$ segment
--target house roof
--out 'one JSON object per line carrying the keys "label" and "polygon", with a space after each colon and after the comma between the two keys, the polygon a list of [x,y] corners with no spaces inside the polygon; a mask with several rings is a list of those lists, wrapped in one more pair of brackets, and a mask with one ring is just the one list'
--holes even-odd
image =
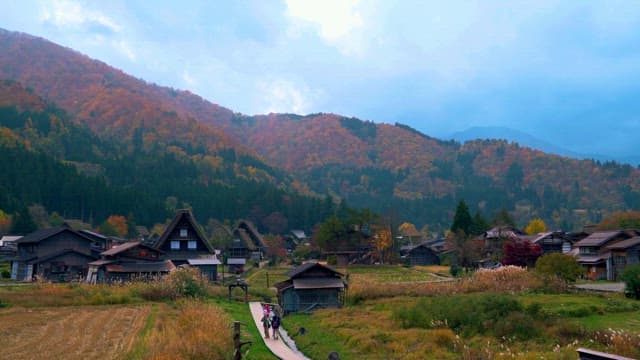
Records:
{"label": "house roof", "polygon": [[116,261],[117,260],[100,259],[89,263],[87,265],[100,266],[112,263]]}
{"label": "house roof", "polygon": [[293,269],[287,273],[288,276],[293,278],[301,274],[306,272],[315,267],[320,267],[327,270],[332,273],[341,276],[343,276],[343,274],[329,267],[316,262],[308,262],[310,263],[305,263]]}
{"label": "house roof", "polygon": [[197,236],[206,247],[210,253],[214,253],[214,250],[211,246],[206,239],[194,217],[190,210],[186,209],[176,210],[176,214],[171,222],[164,231],[160,238],[155,242],[154,247],[159,249],[169,237],[179,223],[184,218],[187,220],[196,233]]}
{"label": "house roof", "polygon": [[301,279],[293,279],[293,287],[296,289],[309,289],[332,288],[345,288],[344,282],[338,278],[303,278]]}
{"label": "house roof", "polygon": [[130,249],[137,247],[141,247],[146,248],[150,250],[157,251],[162,253],[162,251],[143,244],[139,241],[134,241],[132,242],[128,242],[117,245],[112,247],[112,248],[101,253],[101,255],[106,256],[113,256],[123,252]]}
{"label": "house roof", "polygon": [[302,230],[291,230],[291,232],[296,238],[300,240],[302,239],[306,239],[307,237],[304,231]]}
{"label": "house roof", "polygon": [[72,249],[62,249],[60,250],[52,253],[42,257],[38,257],[35,261],[36,263],[40,263],[48,261],[56,258],[70,253],[74,253],[87,258],[94,259],[96,258],[90,255],[91,254],[83,253],[83,252]]}
{"label": "house roof", "polygon": [[605,248],[612,250],[625,250],[632,247],[639,245],[640,245],[640,236],[637,236],[608,246]]}
{"label": "house roof", "polygon": [[22,238],[24,236],[15,236],[5,235],[0,238],[0,243],[7,242],[13,242],[18,240]]}
{"label": "house roof", "polygon": [[251,222],[247,220],[239,220],[235,227],[234,226],[233,235],[241,239],[250,250],[254,250],[257,248],[265,248],[266,246],[264,240],[262,236]]}
{"label": "house roof", "polygon": [[596,264],[601,263],[606,261],[607,257],[608,256],[602,255],[600,256],[580,256],[577,258],[577,262],[581,264]]}
{"label": "house roof", "polygon": [[484,234],[484,238],[516,238],[523,234],[522,232],[512,227],[508,226],[497,226],[487,230]]}
{"label": "house roof", "polygon": [[107,272],[118,273],[137,273],[160,272],[168,272],[176,268],[171,260],[164,260],[166,261],[148,262],[137,262],[133,263],[123,262],[124,263],[106,265]]}
{"label": "house roof", "polygon": [[230,265],[245,265],[246,263],[246,259],[244,258],[228,258],[227,260],[227,264]]}
{"label": "house roof", "polygon": [[63,232],[67,231],[72,233],[88,241],[93,241],[88,237],[81,233],[76,231],[65,225],[62,226],[42,229],[41,229],[29,234],[24,236],[15,242],[19,244],[32,243],[38,243],[44,240]]}
{"label": "house roof", "polygon": [[620,229],[615,231],[607,231],[595,232],[573,245],[577,247],[602,246],[607,242],[620,235],[624,233]]}
{"label": "house roof", "polygon": [[189,265],[196,265],[194,266],[203,265],[219,265],[222,263],[215,257],[209,257],[211,258],[192,259],[188,259],[187,261]]}

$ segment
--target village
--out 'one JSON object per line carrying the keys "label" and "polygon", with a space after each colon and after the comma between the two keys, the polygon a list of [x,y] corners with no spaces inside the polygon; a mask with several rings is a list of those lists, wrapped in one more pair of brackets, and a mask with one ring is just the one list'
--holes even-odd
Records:
{"label": "village", "polygon": [[[207,238],[190,209],[178,210],[161,234],[130,239],[103,235],[91,229],[75,229],[66,222],[57,227],[41,229],[23,236],[4,235],[0,241],[1,261],[7,265],[0,285],[7,289],[20,284],[32,284],[37,287],[47,284],[76,284],[99,287],[120,287],[124,284],[159,281],[181,271],[190,271],[227,301],[236,302],[249,302],[256,328],[260,329],[259,319],[263,306],[270,307],[297,327],[287,326],[280,342],[264,342],[276,356],[283,351],[290,354],[280,358],[305,358],[285,331],[294,331],[298,341],[307,341],[300,333],[305,327],[296,314],[321,314],[332,309],[352,308],[364,300],[400,296],[419,296],[451,291],[452,286],[466,286],[491,272],[502,275],[506,287],[515,286],[520,292],[530,285],[513,285],[508,274],[516,274],[515,283],[523,282],[537,265],[536,261],[552,254],[562,255],[572,260],[580,270],[565,285],[573,285],[577,279],[581,283],[572,290],[565,287],[564,292],[605,289],[613,296],[623,296],[624,285],[621,281],[625,270],[640,262],[640,232],[634,229],[602,230],[587,228],[579,232],[549,231],[528,235],[512,226],[496,226],[466,240],[476,252],[475,260],[467,267],[457,270],[462,250],[455,248],[455,237],[426,239],[411,226],[404,226],[395,238],[397,246],[387,246],[383,257],[376,247],[376,235],[358,228],[366,241],[354,248],[341,248],[319,252],[304,251],[310,258],[298,258],[296,249],[310,247],[311,238],[301,230],[292,230],[282,243],[285,248],[277,252],[270,251],[263,236],[250,221],[240,220],[224,231],[231,239],[224,248],[216,249]],[[235,332],[236,355],[241,353],[240,332]],[[594,350],[575,348],[585,359]],[[479,291],[492,291],[491,287],[500,285],[487,285]],[[398,278],[380,280],[389,273]],[[276,258],[273,253],[287,254]],[[627,296],[634,295],[627,288]]]}

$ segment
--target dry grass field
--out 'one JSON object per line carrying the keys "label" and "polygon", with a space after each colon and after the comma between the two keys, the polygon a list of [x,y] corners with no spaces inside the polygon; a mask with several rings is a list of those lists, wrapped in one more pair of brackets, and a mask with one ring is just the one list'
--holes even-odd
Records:
{"label": "dry grass field", "polygon": [[33,308],[14,307],[0,310],[0,349],[2,349],[2,358],[15,359],[123,359],[135,343],[137,334],[144,325],[150,310],[150,306],[81,306],[79,307],[55,307]]}

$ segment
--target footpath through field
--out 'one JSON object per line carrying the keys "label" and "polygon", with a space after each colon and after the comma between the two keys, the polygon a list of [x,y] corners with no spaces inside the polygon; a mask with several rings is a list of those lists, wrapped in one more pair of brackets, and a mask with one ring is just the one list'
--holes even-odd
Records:
{"label": "footpath through field", "polygon": [[298,352],[293,350],[285,344],[282,334],[282,327],[278,340],[274,340],[271,336],[269,339],[265,339],[264,336],[263,326],[261,321],[263,314],[263,309],[260,302],[250,302],[249,304],[250,310],[256,326],[262,336],[263,340],[272,353],[281,359],[286,360],[308,360],[308,358]]}

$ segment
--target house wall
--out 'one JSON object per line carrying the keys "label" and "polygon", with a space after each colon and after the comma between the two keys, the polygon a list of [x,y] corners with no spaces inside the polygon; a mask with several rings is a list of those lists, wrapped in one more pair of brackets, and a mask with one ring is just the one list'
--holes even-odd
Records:
{"label": "house wall", "polygon": [[409,257],[408,255],[410,265],[436,265],[440,263],[438,256],[434,252],[429,249],[422,247],[418,247],[409,253]]}
{"label": "house wall", "polygon": [[[191,224],[184,216],[178,223],[161,246],[159,250],[166,252],[162,257],[164,259],[177,260],[176,265],[185,263],[185,261],[180,261],[189,258],[197,258],[201,255],[209,255],[211,254],[205,244]],[[178,241],[180,245],[180,249],[172,249],[171,246],[172,241]],[[188,249],[189,241],[195,241],[196,249]],[[171,254],[179,253],[181,259],[175,259]],[[181,230],[186,230],[186,236],[181,236]]]}
{"label": "house wall", "polygon": [[23,257],[33,257],[31,256],[43,257],[65,249],[72,249],[84,253],[88,255],[91,254],[91,241],[76,234],[70,231],[63,231],[49,238],[43,240],[37,243],[29,243],[19,244],[18,249],[18,256]]}
{"label": "house wall", "polygon": [[68,253],[43,262],[38,263],[37,273],[52,281],[70,281],[78,278],[85,279],[88,268],[88,263],[93,260],[93,258],[75,253]]}
{"label": "house wall", "polygon": [[303,311],[314,305],[317,307],[325,308],[332,307],[341,307],[340,295],[341,289],[314,289],[296,290],[293,288],[289,288],[284,291],[282,299],[284,303],[280,304],[285,312],[294,312]]}

